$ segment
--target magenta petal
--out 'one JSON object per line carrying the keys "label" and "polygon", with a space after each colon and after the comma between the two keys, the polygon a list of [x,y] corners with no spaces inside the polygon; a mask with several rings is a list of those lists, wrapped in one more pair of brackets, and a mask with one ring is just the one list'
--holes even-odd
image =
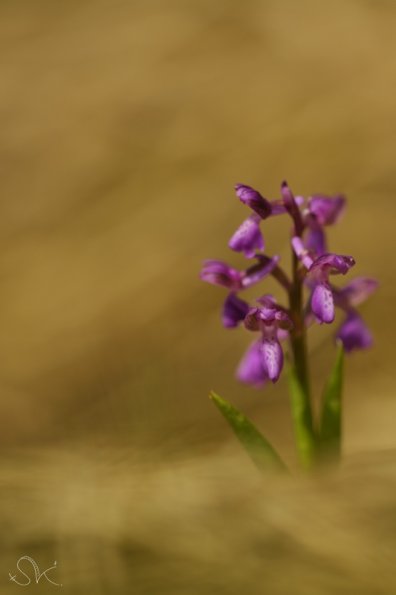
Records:
{"label": "magenta petal", "polygon": [[372,335],[360,316],[356,313],[352,311],[348,315],[346,319],[340,327],[337,333],[337,338],[341,340],[344,346],[345,352],[350,352],[356,349],[365,349],[370,347],[373,342]]}
{"label": "magenta petal", "polygon": [[282,370],[283,364],[283,352],[279,342],[275,337],[270,339],[264,339],[261,347],[263,359],[263,365],[268,377],[272,382],[276,382],[278,379]]}
{"label": "magenta petal", "polygon": [[354,257],[329,253],[320,256],[314,261],[310,269],[310,274],[311,272],[326,271],[330,274],[334,274],[338,273],[345,274],[348,272],[351,267],[355,265]]}
{"label": "magenta petal", "polygon": [[280,258],[279,256],[274,256],[270,258],[264,255],[259,257],[258,263],[247,269],[243,278],[242,283],[243,287],[250,287],[256,283],[257,283],[272,273],[272,272],[278,265]]}
{"label": "magenta petal", "polygon": [[215,260],[206,260],[201,270],[200,277],[202,280],[212,284],[222,286],[234,291],[238,291],[242,286],[242,273],[239,271],[231,267],[227,264],[221,261]]}
{"label": "magenta petal", "polygon": [[294,221],[295,227],[295,231],[297,235],[301,235],[304,228],[304,225],[299,206],[286,181],[281,184],[281,192],[283,200],[284,205],[286,209]]}
{"label": "magenta petal", "polygon": [[305,247],[304,243],[300,237],[294,236],[291,240],[291,244],[294,251],[298,259],[302,261],[303,265],[309,270],[311,267],[314,261],[309,252]]}
{"label": "magenta petal", "polygon": [[242,280],[242,284],[244,288],[250,287],[272,273],[272,272],[276,267],[280,259],[277,255],[271,258],[263,255],[258,255],[258,263],[249,268],[246,272]]}
{"label": "magenta petal", "polygon": [[260,219],[257,215],[253,215],[245,220],[236,231],[229,241],[229,247],[235,251],[244,253],[247,258],[254,258],[256,250],[264,250],[264,241],[260,229],[259,223]]}
{"label": "magenta petal", "polygon": [[249,310],[249,306],[247,302],[238,298],[235,294],[231,293],[226,299],[224,303],[222,315],[222,320],[224,327],[229,328],[233,328],[237,327],[240,322],[243,321]]}
{"label": "magenta petal", "polygon": [[236,375],[239,380],[243,382],[254,386],[258,388],[263,386],[268,379],[268,377],[263,365],[263,358],[261,349],[262,345],[262,341],[255,341],[248,349],[242,359],[237,369]]}
{"label": "magenta petal", "polygon": [[342,302],[350,306],[355,306],[365,301],[378,287],[378,281],[372,278],[364,277],[357,277],[342,288],[338,290],[338,295]]}
{"label": "magenta petal", "polygon": [[286,210],[291,211],[295,210],[298,206],[294,196],[291,190],[286,181],[283,181],[281,185],[281,193]]}
{"label": "magenta petal", "polygon": [[265,219],[270,216],[272,211],[270,202],[266,199],[257,191],[251,187],[246,185],[241,184],[237,184],[235,187],[236,193],[241,202],[246,205],[254,211],[263,219]]}
{"label": "magenta petal", "polygon": [[245,326],[247,329],[252,331],[261,330],[264,338],[272,338],[279,328],[289,330],[294,326],[287,312],[276,304],[271,295],[265,295],[257,300],[261,305],[260,307],[250,309],[244,320]]}
{"label": "magenta petal", "polygon": [[322,255],[327,251],[326,246],[326,239],[324,230],[320,227],[315,227],[317,228],[312,228],[308,231],[305,244],[307,249],[312,252],[318,256]]}
{"label": "magenta petal", "polygon": [[278,307],[275,298],[270,294],[264,294],[263,296],[259,297],[256,301],[266,308],[270,308],[275,309]]}
{"label": "magenta petal", "polygon": [[289,337],[289,331],[281,328],[278,328],[277,331],[277,337],[279,341],[284,341],[288,339]]}
{"label": "magenta petal", "polygon": [[274,200],[270,202],[271,206],[271,215],[279,215],[283,214],[287,212],[282,200]]}
{"label": "magenta petal", "polygon": [[345,198],[341,196],[330,197],[319,195],[313,195],[308,204],[309,211],[315,218],[320,225],[329,225],[337,222],[344,210],[345,206]]}
{"label": "magenta petal", "polygon": [[335,315],[334,302],[332,292],[328,284],[322,283],[318,283],[313,291],[311,301],[311,309],[319,321],[325,323],[329,323],[333,322]]}
{"label": "magenta petal", "polygon": [[258,308],[251,308],[247,314],[244,320],[244,324],[246,329],[252,331],[256,331],[260,330],[260,321],[261,323],[260,309]]}

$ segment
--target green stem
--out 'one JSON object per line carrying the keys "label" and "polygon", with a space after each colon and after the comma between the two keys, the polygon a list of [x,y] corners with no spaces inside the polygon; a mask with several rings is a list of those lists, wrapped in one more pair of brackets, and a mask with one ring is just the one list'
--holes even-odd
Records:
{"label": "green stem", "polygon": [[316,443],[312,412],[306,342],[306,330],[304,322],[303,303],[303,282],[299,275],[298,260],[294,253],[292,266],[293,274],[293,279],[289,294],[290,311],[294,325],[290,335],[290,342],[293,361],[290,380],[291,403],[297,447],[301,462],[306,467],[312,467],[316,452]]}

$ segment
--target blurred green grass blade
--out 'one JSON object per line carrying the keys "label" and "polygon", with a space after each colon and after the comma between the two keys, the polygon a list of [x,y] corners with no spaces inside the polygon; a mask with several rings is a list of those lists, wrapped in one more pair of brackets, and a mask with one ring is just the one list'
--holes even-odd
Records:
{"label": "blurred green grass blade", "polygon": [[320,439],[321,454],[330,457],[339,458],[341,450],[342,416],[342,399],[343,377],[344,351],[342,344],[340,343],[337,348],[336,359],[332,370],[325,386],[322,398],[322,408],[319,433]]}
{"label": "blurred green grass blade", "polygon": [[294,367],[289,364],[288,375],[289,390],[291,401],[291,408],[294,426],[296,444],[301,463],[304,467],[308,469],[312,467],[314,462],[317,443],[313,426],[311,407],[309,395],[304,389],[301,384]]}
{"label": "blurred green grass blade", "polygon": [[246,416],[225,400],[212,391],[210,394],[210,398],[224,417],[232,429],[238,439],[254,463],[261,471],[278,470],[286,470],[286,466],[271,445]]}

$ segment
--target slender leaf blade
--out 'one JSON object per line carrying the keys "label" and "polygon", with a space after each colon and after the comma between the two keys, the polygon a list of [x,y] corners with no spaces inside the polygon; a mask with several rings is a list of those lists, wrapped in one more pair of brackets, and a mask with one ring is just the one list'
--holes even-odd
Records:
{"label": "slender leaf blade", "polygon": [[262,471],[268,472],[270,470],[286,470],[286,466],[273,447],[248,418],[232,405],[224,399],[212,391],[210,394],[210,398],[231,427],[234,433],[256,466]]}
{"label": "slender leaf blade", "polygon": [[343,382],[344,350],[341,342],[337,349],[337,353],[334,365],[324,388],[322,399],[322,408],[319,433],[321,450],[322,455],[330,456],[335,458],[339,458],[341,450],[342,418],[342,396]]}

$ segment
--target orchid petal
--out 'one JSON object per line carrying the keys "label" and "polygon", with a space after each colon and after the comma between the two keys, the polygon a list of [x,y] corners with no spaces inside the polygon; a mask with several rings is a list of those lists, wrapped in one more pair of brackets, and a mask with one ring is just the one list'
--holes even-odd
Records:
{"label": "orchid petal", "polygon": [[314,261],[309,252],[306,248],[302,240],[299,236],[294,236],[291,240],[291,244],[294,251],[298,259],[302,261],[303,265],[309,270],[311,267]]}
{"label": "orchid petal", "polygon": [[230,289],[234,292],[242,288],[242,273],[239,271],[231,267],[227,264],[221,261],[215,260],[206,260],[201,270],[200,277],[202,280],[212,284],[222,286]]}
{"label": "orchid petal", "polygon": [[327,251],[326,246],[326,239],[324,231],[321,227],[311,227],[307,234],[305,245],[308,250],[319,256],[323,255]]}
{"label": "orchid petal", "polygon": [[310,199],[308,205],[309,212],[313,215],[318,223],[323,226],[333,224],[337,222],[344,211],[345,207],[345,199],[342,195],[331,197],[320,195],[313,195]]}
{"label": "orchid petal", "polygon": [[237,184],[235,187],[236,193],[241,202],[246,205],[254,211],[263,219],[265,219],[271,215],[271,206],[270,202],[261,195],[258,191],[247,185]]}
{"label": "orchid petal", "polygon": [[259,225],[260,218],[256,215],[252,215],[241,224],[231,238],[228,245],[233,250],[239,252],[243,252],[247,258],[254,258],[256,250],[264,250],[264,242]]}
{"label": "orchid petal", "polygon": [[268,377],[272,382],[276,382],[278,379],[282,370],[283,364],[283,352],[279,342],[276,338],[272,338],[264,339],[261,347],[263,359],[263,365]]}
{"label": "orchid petal", "polygon": [[338,296],[342,302],[351,306],[356,306],[365,301],[378,287],[378,281],[372,278],[364,277],[357,277],[342,288],[338,290]]}
{"label": "orchid petal", "polygon": [[331,253],[327,253],[320,256],[314,261],[310,269],[310,273],[319,271],[324,272],[326,271],[329,274],[338,274],[336,273],[346,274],[351,267],[355,265],[355,261],[353,257],[349,256],[335,254]]}
{"label": "orchid petal", "polygon": [[278,264],[280,257],[277,255],[271,258],[263,255],[258,255],[258,263],[249,268],[245,273],[242,279],[242,286],[245,288],[249,287],[255,284],[261,280],[265,277],[271,274]]}
{"label": "orchid petal", "polygon": [[333,322],[335,315],[333,295],[331,289],[327,283],[318,283],[313,291],[311,301],[311,307],[313,312],[319,321],[325,323],[329,323]]}
{"label": "orchid petal", "polygon": [[254,386],[258,388],[262,387],[268,381],[268,376],[263,365],[263,358],[261,349],[262,345],[262,341],[255,341],[248,349],[239,364],[236,374],[238,379],[243,382]]}
{"label": "orchid petal", "polygon": [[295,230],[297,235],[301,235],[304,228],[304,225],[299,206],[286,181],[281,184],[281,192],[285,208],[293,219],[295,226]]}
{"label": "orchid petal", "polygon": [[345,352],[350,352],[354,350],[363,349],[371,347],[373,340],[371,333],[360,316],[352,310],[340,327],[337,333],[337,338],[341,340],[344,346]]}
{"label": "orchid petal", "polygon": [[245,317],[249,310],[249,306],[247,302],[238,298],[235,294],[231,293],[226,299],[223,306],[222,320],[224,327],[229,328],[233,328],[237,327],[240,322],[244,320]]}

